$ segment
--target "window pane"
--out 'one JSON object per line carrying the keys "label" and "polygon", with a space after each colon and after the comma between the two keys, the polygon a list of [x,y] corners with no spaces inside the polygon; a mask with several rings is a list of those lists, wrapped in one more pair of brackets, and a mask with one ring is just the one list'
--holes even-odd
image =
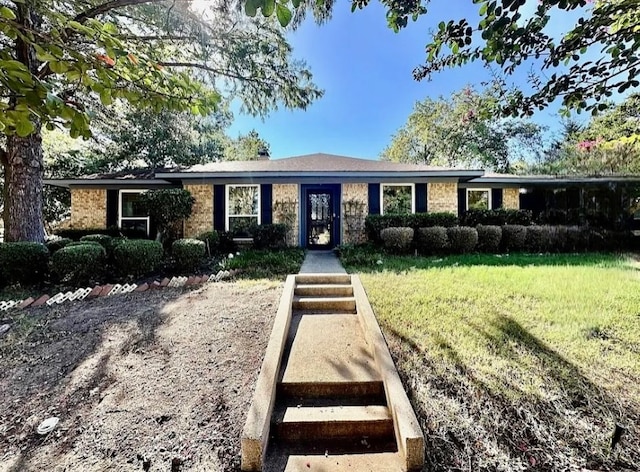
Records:
{"label": "window pane", "polygon": [[127,193],[123,192],[121,195],[122,201],[122,217],[144,217],[148,216],[143,209],[140,203],[140,193]]}
{"label": "window pane", "polygon": [[383,210],[385,214],[410,214],[412,211],[412,186],[383,186]]}
{"label": "window pane", "polygon": [[121,229],[125,235],[130,237],[134,236],[142,237],[146,237],[148,233],[147,223],[147,219],[128,219],[126,220],[121,220]]}
{"label": "window pane", "polygon": [[229,200],[228,205],[229,211],[229,215],[256,215],[257,217],[259,211],[258,206],[259,190],[257,186],[236,186],[232,187],[229,187]]}
{"label": "window pane", "polygon": [[252,228],[258,224],[258,217],[229,217],[229,230],[233,235],[235,237],[252,237]]}
{"label": "window pane", "polygon": [[486,190],[468,190],[468,209],[489,209],[489,192]]}

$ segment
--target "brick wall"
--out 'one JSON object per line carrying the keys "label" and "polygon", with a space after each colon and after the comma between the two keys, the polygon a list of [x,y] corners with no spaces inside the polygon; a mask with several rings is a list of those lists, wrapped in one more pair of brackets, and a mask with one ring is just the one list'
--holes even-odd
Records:
{"label": "brick wall", "polygon": [[368,184],[364,183],[349,183],[342,185],[342,243],[358,244],[366,241],[365,223],[365,219],[368,214]]}
{"label": "brick wall", "polygon": [[75,229],[106,228],[106,199],[106,189],[83,189],[71,188],[71,219],[70,226]]}
{"label": "brick wall", "polygon": [[184,237],[188,238],[195,237],[202,233],[213,229],[213,216],[214,206],[213,185],[209,184],[185,184],[184,189],[190,192],[195,199],[191,216],[184,222]]}
{"label": "brick wall", "polygon": [[272,210],[274,223],[285,223],[290,225],[290,229],[287,236],[287,244],[290,246],[299,246],[299,192],[297,184],[274,184],[272,187]]}
{"label": "brick wall", "polygon": [[437,183],[428,183],[427,195],[428,201],[428,212],[451,212],[457,215],[458,211],[458,200],[457,193],[458,187],[456,182],[449,182]]}
{"label": "brick wall", "polygon": [[503,188],[503,207],[506,209],[519,209],[519,188]]}

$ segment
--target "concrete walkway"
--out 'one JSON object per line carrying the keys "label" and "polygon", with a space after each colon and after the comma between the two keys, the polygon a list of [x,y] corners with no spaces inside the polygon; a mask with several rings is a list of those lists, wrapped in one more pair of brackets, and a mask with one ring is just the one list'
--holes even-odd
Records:
{"label": "concrete walkway", "polygon": [[334,273],[345,274],[346,272],[342,266],[338,258],[333,251],[315,251],[309,250],[307,253],[304,261],[300,269],[300,273]]}

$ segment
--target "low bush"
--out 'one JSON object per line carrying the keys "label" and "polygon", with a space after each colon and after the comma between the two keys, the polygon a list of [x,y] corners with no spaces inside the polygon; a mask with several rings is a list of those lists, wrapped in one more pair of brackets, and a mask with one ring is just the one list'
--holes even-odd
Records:
{"label": "low bush", "polygon": [[114,237],[120,236],[121,232],[119,228],[115,227],[108,228],[98,228],[76,229],[62,229],[54,231],[54,234],[60,237],[64,238],[68,238],[74,240],[80,240],[84,236],[102,234]]}
{"label": "low bush", "polygon": [[45,277],[47,273],[47,266],[49,258],[49,251],[44,244],[32,242],[10,242],[0,244],[0,275],[6,283],[11,284],[32,285],[42,281]]}
{"label": "low bush", "polygon": [[449,242],[449,247],[453,253],[468,253],[473,251],[476,247],[478,243],[478,233],[476,229],[471,227],[459,226],[461,227],[452,227],[447,229],[447,235]]}
{"label": "low bush", "polygon": [[58,238],[49,241],[45,243],[45,245],[51,254],[55,253],[55,252],[73,242],[73,240],[69,238]]}
{"label": "low bush", "polygon": [[411,248],[415,231],[409,227],[392,227],[383,229],[380,233],[380,237],[385,248],[386,249],[392,252],[401,253],[406,252]]}
{"label": "low bush", "polygon": [[219,232],[219,244],[218,249],[221,255],[226,255],[230,253],[235,253],[237,250],[237,245],[234,239],[234,235],[230,232],[224,231],[226,232]]}
{"label": "low bush", "polygon": [[525,249],[527,227],[522,225],[504,225],[502,228],[502,247],[506,252],[515,251],[520,251]]}
{"label": "low bush", "polygon": [[66,247],[72,247],[90,245],[103,247],[101,244],[95,241],[73,241],[66,245]]}
{"label": "low bush", "polygon": [[198,268],[205,256],[206,252],[205,242],[197,239],[178,239],[172,243],[172,255],[179,270],[188,271],[192,271]]}
{"label": "low bush", "polygon": [[289,274],[298,273],[304,258],[304,251],[299,248],[289,248],[280,250],[257,250],[251,249],[243,252],[239,255],[227,261],[227,269],[235,269],[240,271],[239,277],[256,279],[263,278],[282,280]]}
{"label": "low bush", "polygon": [[285,247],[288,228],[285,224],[265,224],[255,227],[253,234],[254,247],[257,249],[280,249]]}
{"label": "low bush", "polygon": [[213,230],[213,231],[204,232],[197,237],[197,239],[204,242],[207,255],[211,257],[219,253],[220,245],[220,236],[217,231]]}
{"label": "low bush", "polygon": [[368,266],[377,266],[379,261],[383,260],[383,254],[374,246],[370,243],[361,245],[345,244],[338,247],[335,250],[343,265]]}
{"label": "low bush", "polygon": [[566,226],[566,245],[564,250],[568,252],[582,252],[587,250],[589,246],[589,228],[582,226]]}
{"label": "low bush", "polygon": [[549,226],[550,230],[549,252],[565,252],[567,249],[567,226],[558,225],[556,226]]}
{"label": "low bush", "polygon": [[109,254],[113,248],[113,237],[103,234],[90,234],[92,235],[87,235],[80,238],[80,242],[96,242],[102,246]]}
{"label": "low bush", "polygon": [[468,209],[461,218],[461,225],[469,226],[486,225],[498,226],[509,225],[522,225],[527,226],[532,224],[533,219],[531,210],[515,209],[507,209],[502,208],[489,210],[479,209]]}
{"label": "low bush", "polygon": [[98,244],[80,244],[78,245],[69,245],[55,252],[51,258],[51,271],[60,281],[76,285],[84,285],[90,283],[95,275],[100,273],[104,268],[104,264],[106,259],[106,251],[104,247]]}
{"label": "low bush", "polygon": [[525,248],[529,251],[534,252],[547,252],[550,248],[552,240],[552,232],[550,226],[533,225],[526,228]]}
{"label": "low bush", "polygon": [[502,230],[501,226],[493,225],[484,225],[480,224],[476,228],[478,235],[478,249],[483,252],[495,253],[499,252],[502,238]]}
{"label": "low bush", "polygon": [[120,275],[137,277],[145,275],[156,269],[162,259],[163,253],[163,248],[160,242],[148,240],[126,240],[117,245],[113,251],[113,257],[115,269]]}
{"label": "low bush", "polygon": [[448,245],[447,227],[439,226],[434,226],[432,227],[419,228],[416,238],[416,246],[419,252],[423,254],[438,254],[444,252]]}
{"label": "low bush", "polygon": [[437,226],[450,227],[454,226],[458,224],[458,219],[455,214],[447,212],[437,212],[433,213],[420,213],[401,215],[370,215],[365,218],[365,227],[369,240],[379,243],[381,242],[380,233],[383,229],[393,227],[409,227],[416,231],[420,228]]}

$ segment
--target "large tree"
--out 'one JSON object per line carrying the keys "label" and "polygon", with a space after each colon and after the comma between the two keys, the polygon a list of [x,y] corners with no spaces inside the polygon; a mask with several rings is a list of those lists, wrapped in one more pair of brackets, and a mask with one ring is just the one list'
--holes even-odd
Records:
{"label": "large tree", "polygon": [[[443,17],[426,46],[426,63],[413,71],[416,80],[429,79],[435,72],[477,61],[492,67],[506,78],[519,70],[529,72],[530,89],[505,87],[502,103],[502,112],[508,115],[529,115],[559,99],[567,112],[572,109],[597,111],[606,107],[602,100],[640,85],[638,78],[640,67],[640,2],[636,0],[538,0],[534,11],[529,13],[529,6],[536,2],[523,0],[459,0],[455,3],[478,4],[478,17],[450,20]],[[429,0],[379,0],[387,9],[386,16],[390,27],[397,31],[407,26],[408,22],[428,13]],[[270,15],[275,11],[281,21],[288,22],[292,17],[288,0],[245,0],[247,14],[255,15],[259,8],[263,14]],[[291,0],[294,11],[312,9],[326,13],[336,3],[332,0],[317,0],[314,7],[307,1]],[[577,14],[577,21],[558,36],[553,29],[553,20],[566,18],[571,13]],[[371,0],[351,0],[352,10],[366,7]]]}
{"label": "large tree", "polygon": [[488,88],[480,92],[468,87],[448,98],[441,97],[435,100],[430,98],[417,102],[405,125],[394,135],[390,144],[383,152],[381,157],[388,160],[456,167],[474,167],[509,172],[512,162],[527,159],[541,151],[541,130],[539,126],[527,120],[515,119],[496,119],[495,109],[498,101],[496,88]]}
{"label": "large tree", "polygon": [[271,19],[259,18],[249,19],[240,11],[240,1],[210,0],[205,11],[193,12],[191,0],[0,0],[0,82],[3,92],[0,102],[0,129],[4,136],[0,154],[5,174],[5,239],[41,241],[44,237],[42,213],[42,179],[43,173],[42,128],[66,127],[72,137],[90,137],[91,114],[85,103],[98,97],[105,107],[121,99],[136,107],[206,114],[217,109],[223,95],[240,97],[245,112],[263,114],[282,103],[287,107],[305,107],[322,93],[313,85],[305,64],[294,60],[282,29]]}

